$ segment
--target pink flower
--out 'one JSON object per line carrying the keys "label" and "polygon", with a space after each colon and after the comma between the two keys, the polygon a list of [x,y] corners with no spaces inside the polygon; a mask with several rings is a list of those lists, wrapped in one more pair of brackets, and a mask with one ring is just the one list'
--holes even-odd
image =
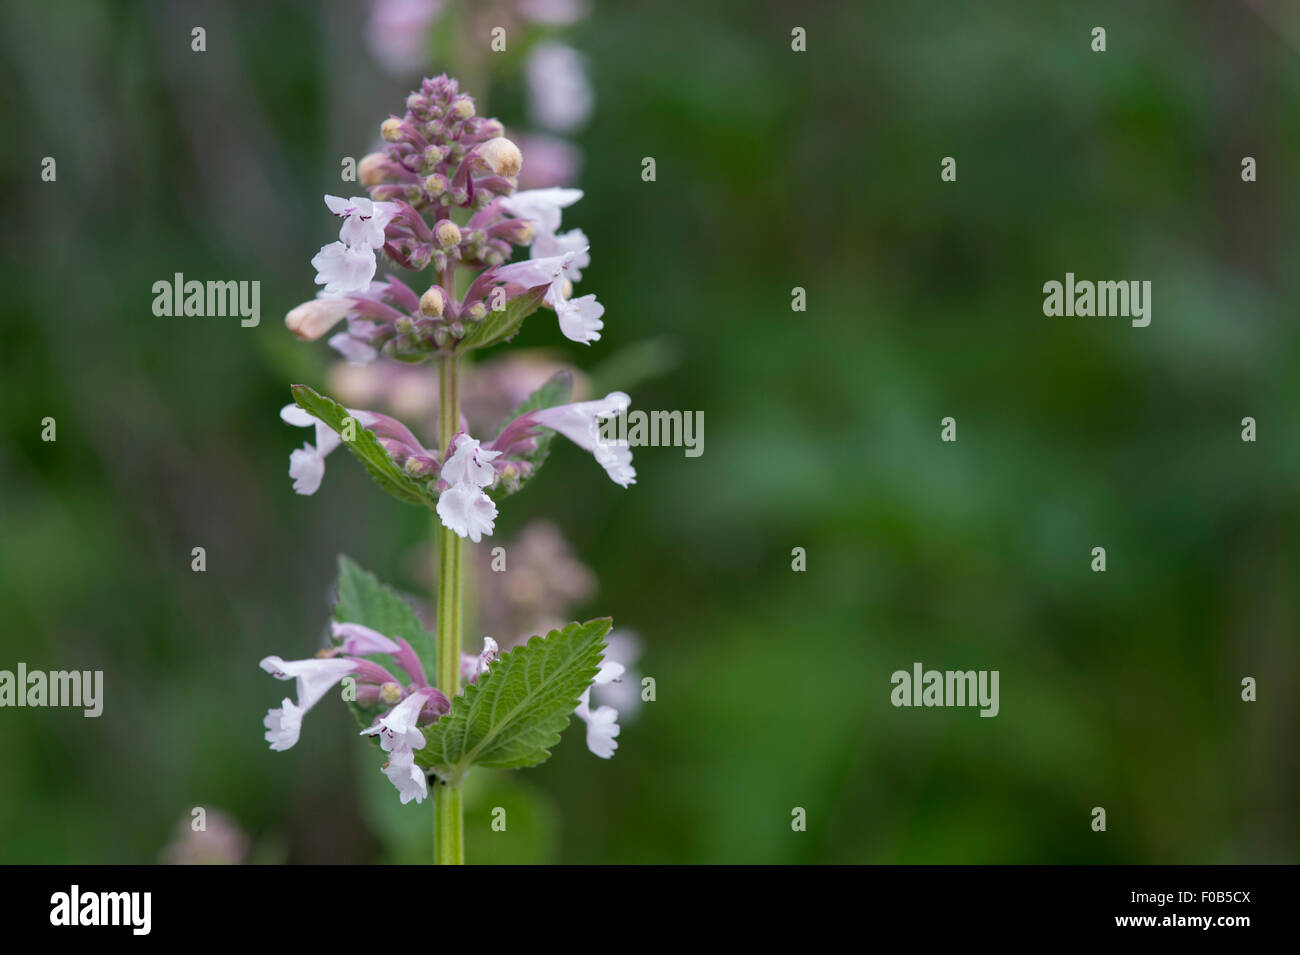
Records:
{"label": "pink flower", "polygon": [[476,656],[462,653],[460,663],[460,675],[463,682],[468,683],[476,683],[479,677],[489,669],[490,665],[500,657],[499,645],[490,637],[485,636],[483,649],[480,654]]}
{"label": "pink flower", "polygon": [[367,40],[372,55],[395,77],[422,69],[430,58],[431,37],[429,30],[442,12],[443,0],[375,0],[367,28]]}
{"label": "pink flower", "polygon": [[590,117],[594,104],[594,93],[586,72],[583,58],[576,50],[562,43],[546,41],[536,44],[529,53],[525,69],[530,112],[539,125],[559,133],[570,133],[585,124]]}
{"label": "pink flower", "polygon": [[344,655],[361,656],[372,654],[398,654],[401,649],[398,643],[381,633],[363,625],[352,623],[340,623],[336,622],[331,625],[332,635],[341,642],[339,649]]}

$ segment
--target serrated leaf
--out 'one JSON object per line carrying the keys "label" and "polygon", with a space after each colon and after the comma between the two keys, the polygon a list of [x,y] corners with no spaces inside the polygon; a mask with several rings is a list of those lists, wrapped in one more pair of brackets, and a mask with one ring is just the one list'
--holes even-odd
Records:
{"label": "serrated leaf", "polygon": [[347,408],[307,386],[299,384],[290,387],[297,405],[324,423],[341,436],[342,443],[360,461],[377,484],[390,495],[405,503],[436,509],[436,495],[430,495],[420,483],[409,475],[394,462],[373,432],[356,423],[354,440],[343,439],[344,421],[352,417]]}
{"label": "serrated leaf", "polygon": [[[345,555],[338,555],[337,597],[333,612],[337,622],[361,624],[392,638],[402,638],[411,643],[428,677],[436,671],[436,640],[434,635],[426,630],[412,606],[401,594],[384,584]],[[363,707],[355,701],[349,701],[349,707],[363,728],[371,725],[377,707]],[[399,678],[402,672],[393,658],[387,655],[369,655]]]}
{"label": "serrated leaf", "polygon": [[600,618],[580,624],[575,622],[544,637],[534,636],[525,644],[501,656],[478,681],[452,700],[450,712],[424,730],[426,746],[416,751],[416,762],[452,784],[458,782],[472,765],[494,768],[520,768],[539,764],[549,757],[580,698],[597,673],[612,619]]}
{"label": "serrated leaf", "polygon": [[539,308],[548,288],[543,286],[524,293],[510,300],[503,309],[491,311],[480,321],[471,327],[454,349],[459,353],[488,347],[511,337],[518,332],[524,320]]}
{"label": "serrated leaf", "polygon": [[[498,435],[512,421],[528,412],[548,408],[567,403],[571,399],[573,387],[572,374],[563,370],[556,373],[511,411],[498,431]],[[535,442],[535,449],[520,459],[530,465],[529,478],[535,475],[547,458],[555,432],[548,428],[539,428]],[[511,486],[499,484],[487,492],[495,501],[516,492],[527,482],[528,478],[521,478]]]}

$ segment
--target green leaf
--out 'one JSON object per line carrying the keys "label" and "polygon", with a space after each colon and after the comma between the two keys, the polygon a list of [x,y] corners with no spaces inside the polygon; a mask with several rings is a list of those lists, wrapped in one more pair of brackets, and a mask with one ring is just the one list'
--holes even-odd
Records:
{"label": "green leaf", "polygon": [[455,785],[471,766],[508,769],[534,766],[548,759],[580,697],[597,673],[612,619],[600,618],[582,624],[573,623],[544,637],[534,636],[525,644],[501,656],[480,679],[451,701],[450,712],[424,730],[426,746],[416,751],[416,762]]}
{"label": "green leaf", "polygon": [[329,398],[321,395],[309,387],[299,384],[290,387],[297,404],[339,434],[344,446],[357,457],[379,486],[392,496],[406,503],[436,509],[436,494],[429,494],[423,484],[410,476],[394,462],[375,435],[355,421],[354,437],[351,441],[343,437],[345,420],[352,419],[348,409]]}
{"label": "green leaf", "polygon": [[525,318],[537,310],[540,306],[548,287],[543,286],[524,293],[509,301],[503,309],[489,312],[481,321],[471,327],[454,349],[460,354],[476,349],[485,348],[512,337],[517,333]]}
{"label": "green leaf", "polygon": [[[404,638],[412,645],[428,677],[432,677],[436,667],[436,639],[424,627],[410,602],[398,592],[384,584],[345,555],[340,555],[338,561],[337,599],[333,611],[337,622],[362,624],[391,638]],[[372,724],[375,707],[364,707],[351,700],[348,705],[363,728]],[[398,676],[401,672],[393,658],[387,655],[374,655],[370,657]]]}
{"label": "green leaf", "polygon": [[432,674],[436,665],[435,636],[425,629],[410,601],[392,588],[384,584],[345,555],[339,555],[338,595],[334,610],[335,619],[341,622],[362,624],[395,639],[401,637],[411,643],[428,675]]}
{"label": "green leaf", "polygon": [[[559,371],[509,413],[498,432],[498,436],[510,422],[531,411],[552,407],[566,403],[571,400],[573,385],[572,375],[567,371]],[[555,432],[548,428],[539,428],[535,450],[520,459],[531,465],[529,477],[534,476],[547,458]],[[516,492],[527,482],[527,478],[522,477],[516,481],[508,483],[502,482],[485,493],[497,500]]]}

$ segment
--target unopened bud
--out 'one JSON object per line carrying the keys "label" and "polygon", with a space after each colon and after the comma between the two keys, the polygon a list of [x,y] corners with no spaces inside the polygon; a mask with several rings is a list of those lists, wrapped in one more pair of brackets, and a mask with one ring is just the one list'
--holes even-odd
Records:
{"label": "unopened bud", "polygon": [[454,116],[461,120],[469,119],[475,115],[475,105],[472,99],[467,96],[460,96],[451,102],[451,111]]}
{"label": "unopened bud", "polygon": [[383,182],[385,177],[387,157],[381,153],[370,153],[362,158],[358,167],[358,174],[361,184],[365,186],[375,186]]}
{"label": "unopened bud", "polygon": [[427,177],[424,182],[424,189],[435,199],[443,195],[448,189],[450,184],[446,176],[440,173],[436,173]]}
{"label": "unopened bud", "polygon": [[434,234],[437,244],[444,249],[449,249],[458,245],[461,240],[461,233],[459,227],[449,219],[442,219],[434,226]]}
{"label": "unopened bud", "polygon": [[408,317],[403,316],[397,319],[394,323],[397,333],[401,335],[408,335],[413,329],[413,321]]}
{"label": "unopened bud", "polygon": [[446,154],[446,149],[438,145],[429,145],[424,152],[424,161],[427,166],[435,166],[445,158]]}
{"label": "unopened bud", "polygon": [[390,117],[381,124],[381,134],[382,138],[389,142],[396,142],[400,140],[401,136],[401,121],[394,117]]}
{"label": "unopened bud", "polygon": [[435,345],[440,348],[447,346],[450,337],[449,332],[445,326],[439,326],[434,329],[433,336]]}
{"label": "unopened bud", "polygon": [[446,303],[445,296],[441,288],[437,286],[431,286],[420,298],[420,309],[423,314],[434,318],[439,317],[443,314]]}
{"label": "unopened bud", "polygon": [[477,154],[495,175],[506,177],[515,176],[520,170],[522,163],[522,156],[517,146],[511,140],[501,137],[497,137],[486,142],[478,147]]}
{"label": "unopened bud", "polygon": [[379,689],[379,696],[381,701],[386,705],[395,705],[402,697],[402,687],[395,682],[389,681],[381,685]]}
{"label": "unopened bud", "polygon": [[462,323],[458,321],[454,321],[448,327],[451,335],[454,339],[458,340],[464,337],[465,333],[465,329]]}
{"label": "unopened bud", "polygon": [[466,313],[468,317],[474,320],[480,320],[487,315],[487,311],[486,306],[481,302],[475,302],[466,309]]}
{"label": "unopened bud", "polygon": [[504,126],[499,120],[493,119],[486,119],[479,128],[478,132],[486,138],[496,138],[504,135]]}
{"label": "unopened bud", "polygon": [[352,305],[351,300],[346,298],[325,298],[311,300],[296,307],[286,315],[285,323],[287,328],[300,339],[306,341],[313,341],[318,339],[346,316]]}

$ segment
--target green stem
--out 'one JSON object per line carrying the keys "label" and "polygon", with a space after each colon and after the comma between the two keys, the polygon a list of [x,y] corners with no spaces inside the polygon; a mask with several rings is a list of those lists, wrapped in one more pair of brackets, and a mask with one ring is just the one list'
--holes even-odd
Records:
{"label": "green stem", "polygon": [[[437,685],[450,700],[459,693],[459,672],[461,641],[462,541],[456,534],[439,523],[434,517],[438,540],[437,637]],[[464,864],[462,805],[460,783],[453,785],[438,782],[434,787],[434,864]],[[439,358],[440,418],[440,437],[443,462],[447,460],[450,442],[459,425],[459,356],[447,356]]]}

